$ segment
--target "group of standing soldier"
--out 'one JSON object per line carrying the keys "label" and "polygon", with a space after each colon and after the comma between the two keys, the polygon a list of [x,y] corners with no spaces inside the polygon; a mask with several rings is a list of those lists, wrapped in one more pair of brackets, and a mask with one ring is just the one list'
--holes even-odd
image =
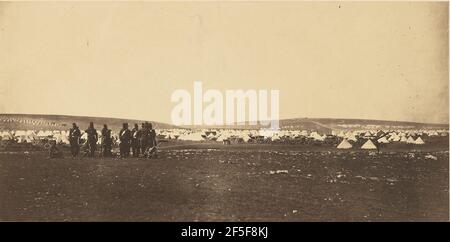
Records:
{"label": "group of standing soldier", "polygon": [[[140,156],[149,157],[154,153],[156,145],[156,133],[151,124],[152,123],[144,122],[140,130],[136,123],[132,130],[128,130],[128,123],[123,123],[122,129],[120,130],[119,135],[120,145],[119,143],[121,157],[126,157],[130,156],[130,149],[134,158]],[[85,145],[86,149],[86,155],[93,158],[97,147],[98,138],[98,134],[94,126],[93,122],[90,122],[88,129],[85,132],[87,136]],[[105,123],[101,132],[101,155],[104,157],[112,157],[112,152],[113,140],[111,131]],[[69,132],[69,139],[71,150],[72,157],[78,156],[80,149],[81,130],[74,122]]]}

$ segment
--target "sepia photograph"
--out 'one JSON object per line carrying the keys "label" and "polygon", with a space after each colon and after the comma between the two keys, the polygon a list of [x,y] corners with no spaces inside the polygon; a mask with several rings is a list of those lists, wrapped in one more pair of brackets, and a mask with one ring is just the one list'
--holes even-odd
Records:
{"label": "sepia photograph", "polygon": [[[239,1],[135,1],[115,2],[111,1],[17,2],[1,1],[0,6],[0,222],[448,222],[449,215],[449,3],[396,1],[371,2]],[[212,238],[222,233],[227,235],[266,238],[271,234],[270,227],[248,227],[243,231],[230,228],[217,231],[185,226],[178,236]]]}

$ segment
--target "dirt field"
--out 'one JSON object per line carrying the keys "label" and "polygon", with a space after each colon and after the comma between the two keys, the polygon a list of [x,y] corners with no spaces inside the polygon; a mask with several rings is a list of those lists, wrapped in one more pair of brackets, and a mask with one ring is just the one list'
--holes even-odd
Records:
{"label": "dirt field", "polygon": [[[160,151],[158,159],[72,158],[67,153],[65,159],[47,159],[45,151],[0,151],[0,221],[7,221],[447,221],[449,212],[448,173],[449,154],[447,142],[438,147],[412,151],[401,147],[383,150],[379,153],[359,150],[341,151],[334,149],[316,148],[309,151],[302,147],[291,147],[271,145],[228,146],[207,144],[187,145],[168,145]],[[426,158],[427,154],[438,159]]]}

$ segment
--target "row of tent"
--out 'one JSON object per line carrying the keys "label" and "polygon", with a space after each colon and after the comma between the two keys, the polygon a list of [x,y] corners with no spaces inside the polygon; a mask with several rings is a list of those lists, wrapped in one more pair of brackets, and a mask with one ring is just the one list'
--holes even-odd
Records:
{"label": "row of tent", "polygon": [[[68,137],[68,131],[61,131],[57,130],[53,131],[40,131],[36,132],[32,130],[25,131],[21,130],[15,131],[0,131],[0,140],[15,140],[19,143],[32,143],[39,140],[46,139],[55,140],[57,143],[68,144],[70,143]],[[81,131],[82,134],[81,139],[87,140],[87,134],[83,131]],[[100,137],[101,133],[97,131]],[[118,137],[117,133],[114,135]],[[100,139],[99,139],[98,143],[100,143]]]}
{"label": "row of tent", "polygon": [[[405,142],[409,144],[420,144],[424,142],[420,136],[426,135],[429,136],[444,136],[448,135],[448,130],[420,130],[398,131],[341,131],[339,132],[333,131],[331,135],[321,134],[315,131],[297,130],[246,130],[224,129],[203,129],[199,130],[181,129],[157,129],[156,131],[158,136],[168,139],[175,139],[189,141],[195,141],[214,140],[220,142],[233,138],[237,138],[247,142],[256,137],[261,137],[266,140],[275,141],[282,139],[293,139],[301,137],[310,139],[321,142],[330,137],[335,137],[342,138],[343,140],[356,142],[360,139],[371,139],[375,140],[379,143],[387,144],[393,142]],[[0,131],[0,138],[3,140],[11,140],[15,139],[19,142],[31,142],[35,140],[46,139],[53,139],[60,143],[69,143],[68,138],[68,131],[61,131],[57,130],[53,131],[47,130],[36,131],[30,130],[25,131],[21,130],[15,131]],[[113,140],[118,140],[118,134],[114,131],[112,131]],[[82,130],[82,139],[86,139],[86,134]],[[100,138],[101,134],[100,131],[97,131]]]}
{"label": "row of tent", "polygon": [[[343,139],[336,148],[339,149],[349,149],[353,148],[353,146],[347,139]],[[425,143],[421,137],[419,137],[415,140],[410,136],[405,142],[409,144],[421,145],[425,144]],[[373,143],[371,139],[369,139],[359,148],[364,149],[377,149],[376,145]],[[378,143],[383,143],[385,142],[380,142],[380,140],[386,140],[385,137],[383,137],[377,140]]]}
{"label": "row of tent", "polygon": [[[247,142],[253,138],[258,137],[273,141],[279,140],[282,138],[295,138],[300,137],[312,139],[316,141],[323,141],[330,137],[338,137],[344,140],[356,142],[361,139],[370,139],[375,140],[379,143],[386,144],[394,142],[405,142],[409,144],[424,144],[423,138],[419,137],[423,135],[432,136],[448,136],[448,131],[444,130],[439,132],[435,131],[380,131],[367,131],[363,132],[359,131],[349,131],[345,133],[343,132],[332,135],[321,135],[317,132],[299,131],[293,131],[283,130],[279,131],[269,130],[194,130],[178,129],[176,130],[162,130],[158,133],[166,139],[175,139],[189,141],[199,141],[210,140],[223,141],[232,138],[237,138]],[[418,137],[415,140],[414,137]]]}
{"label": "row of tent", "polygon": [[14,132],[2,131],[0,132],[0,136],[1,140],[15,140],[19,143],[32,143],[32,142],[47,138],[47,139],[51,139],[55,140],[59,143],[64,143],[69,144],[68,135],[65,131],[40,131],[36,133],[36,132],[31,130],[25,131],[19,130]]}
{"label": "row of tent", "polygon": [[304,131],[266,130],[195,130],[177,129],[172,130],[162,130],[159,134],[167,139],[175,139],[189,141],[196,141],[213,140],[221,142],[228,139],[233,138],[237,138],[241,139],[245,142],[247,142],[253,138],[257,137],[261,137],[273,141],[280,140],[281,138],[292,137],[304,137],[313,139],[319,141],[323,141],[327,138],[326,134],[321,135],[314,131],[312,132]]}
{"label": "row of tent", "polygon": [[[244,130],[217,130],[213,132],[198,131],[194,131],[186,129],[165,129],[163,130],[156,130],[157,134],[167,139],[175,139],[188,141],[192,141],[215,140],[221,142],[229,139],[233,137],[241,138],[244,142],[248,142],[253,137],[261,136],[272,141],[278,140],[282,137],[290,136],[290,135],[310,137],[316,140],[324,140],[327,135],[319,135],[316,131],[309,134],[305,131],[299,132],[294,131],[292,132],[278,131]],[[25,131],[21,130],[15,131],[0,131],[0,136],[1,140],[16,140],[20,143],[26,142],[29,143],[37,140],[46,139],[51,139],[55,140],[59,143],[69,143],[67,131],[58,131],[60,130],[50,131],[51,130],[37,132],[32,130]],[[112,134],[114,140],[118,140],[118,135],[114,130]],[[86,139],[87,134],[82,131],[82,139]],[[100,138],[101,136],[100,131],[97,131]]]}

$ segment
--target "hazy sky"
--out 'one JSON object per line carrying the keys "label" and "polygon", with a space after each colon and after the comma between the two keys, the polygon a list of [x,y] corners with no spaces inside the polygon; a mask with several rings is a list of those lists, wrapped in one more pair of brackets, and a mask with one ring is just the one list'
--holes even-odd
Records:
{"label": "hazy sky", "polygon": [[448,3],[212,3],[81,3],[22,2],[18,3],[0,3],[0,113],[35,113],[81,115],[132,118],[169,122],[171,109],[175,104],[170,102],[170,96],[175,89],[182,88],[192,90],[194,81],[202,81],[205,89],[280,89],[280,118],[310,117],[363,118],[428,122],[448,122]]}

